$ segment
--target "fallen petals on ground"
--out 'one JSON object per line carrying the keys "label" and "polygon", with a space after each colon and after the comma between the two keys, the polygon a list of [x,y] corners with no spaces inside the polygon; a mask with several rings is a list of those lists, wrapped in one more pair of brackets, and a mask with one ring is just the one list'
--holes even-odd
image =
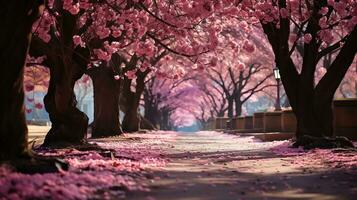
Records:
{"label": "fallen petals on ground", "polygon": [[[350,170],[357,170],[357,149],[319,149],[305,150],[302,148],[291,148],[292,144],[290,141],[286,141],[281,144],[270,149],[277,154],[283,156],[288,157],[292,164],[302,167],[307,167],[311,166],[318,167],[316,166],[326,167],[330,167],[335,169],[342,168]],[[353,144],[357,147],[357,142]]]}
{"label": "fallen petals on ground", "polygon": [[31,175],[18,173],[12,171],[6,166],[0,166],[0,199],[52,199],[56,200],[65,199],[69,200],[92,199],[112,199],[125,198],[126,194],[135,191],[148,191],[149,189],[144,183],[147,177],[145,169],[149,167],[163,167],[167,163],[161,151],[165,144],[175,139],[175,132],[165,132],[159,131],[154,133],[138,134],[134,134],[92,141],[100,146],[101,148],[111,150],[110,156],[102,155],[95,150],[85,151],[81,151],[74,149],[64,149],[52,150],[40,149],[37,153],[48,156],[56,156],[60,157],[65,156],[64,160],[70,164],[69,170],[57,173],[37,174]]}

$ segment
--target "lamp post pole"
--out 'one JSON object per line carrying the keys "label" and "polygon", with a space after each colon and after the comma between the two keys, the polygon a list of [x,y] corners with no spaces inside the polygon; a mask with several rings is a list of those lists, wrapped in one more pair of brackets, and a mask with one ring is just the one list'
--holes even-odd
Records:
{"label": "lamp post pole", "polygon": [[277,94],[275,106],[275,111],[281,111],[282,109],[281,110],[280,99],[280,84],[281,78],[279,70],[276,66],[274,69],[274,74],[277,84]]}

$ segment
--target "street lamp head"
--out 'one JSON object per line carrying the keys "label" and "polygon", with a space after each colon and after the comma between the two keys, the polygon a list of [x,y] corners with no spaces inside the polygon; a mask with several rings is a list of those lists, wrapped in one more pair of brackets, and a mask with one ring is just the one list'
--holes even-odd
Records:
{"label": "street lamp head", "polygon": [[281,78],[279,69],[276,67],[274,69],[274,76],[276,80],[280,80]]}
{"label": "street lamp head", "polygon": [[278,67],[275,67],[274,70],[274,76],[277,82],[277,95],[275,107],[275,111],[281,111],[280,98],[280,82],[281,78],[280,73]]}

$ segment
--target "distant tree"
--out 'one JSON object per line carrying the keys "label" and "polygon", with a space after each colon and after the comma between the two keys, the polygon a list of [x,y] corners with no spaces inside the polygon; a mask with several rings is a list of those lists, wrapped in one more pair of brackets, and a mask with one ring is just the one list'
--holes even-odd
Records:
{"label": "distant tree", "polygon": [[[247,100],[268,88],[274,86],[272,69],[273,63],[272,54],[262,34],[254,33],[254,29],[252,30],[239,31],[229,26],[223,29],[221,35],[223,42],[218,47],[212,57],[215,59],[214,66],[206,68],[206,73],[210,80],[224,93],[228,104],[228,117],[239,116],[242,114],[242,106]],[[247,36],[251,41],[246,40]],[[240,46],[234,42],[240,43]],[[249,38],[247,34],[250,34]]]}
{"label": "distant tree", "polygon": [[[30,63],[27,63],[25,68],[24,79],[25,102],[27,103],[26,110],[27,115],[32,114],[32,119],[37,119],[39,118],[38,113],[38,111],[43,109],[43,104],[42,100],[39,101],[36,97],[36,93],[45,93],[47,90],[49,82],[49,70],[46,68],[42,66],[36,65],[30,65]],[[41,61],[38,63],[42,63],[42,58],[37,58]],[[31,105],[33,106],[28,106]]]}

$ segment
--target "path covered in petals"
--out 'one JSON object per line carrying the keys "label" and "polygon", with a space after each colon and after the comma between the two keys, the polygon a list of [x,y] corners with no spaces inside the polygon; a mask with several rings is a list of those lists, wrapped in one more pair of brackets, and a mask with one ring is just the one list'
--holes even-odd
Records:
{"label": "path covered in petals", "polygon": [[40,154],[62,158],[71,165],[69,170],[58,173],[52,173],[28,175],[14,172],[6,166],[0,166],[0,199],[128,199],[159,200],[236,199],[354,199],[357,195],[357,152],[353,150],[318,150],[306,151],[302,149],[291,149],[289,141],[262,142],[251,137],[235,136],[212,131],[192,133],[184,133],[158,131],[149,133],[127,134],[123,136],[91,140],[92,144],[97,144],[101,149],[82,149],[70,148],[54,150],[40,148],[35,150]]}
{"label": "path covered in petals", "polygon": [[152,168],[152,176],[148,183],[151,188],[151,192],[133,193],[129,199],[175,199],[179,200],[214,199],[316,199],[354,199],[357,195],[357,151],[347,150],[317,150],[308,152],[301,149],[290,149],[290,141],[266,142],[261,142],[250,137],[241,137],[215,132],[199,132],[197,133],[179,133],[175,141],[164,150],[169,161],[164,168]]}
{"label": "path covered in petals", "polygon": [[133,134],[116,137],[92,140],[89,142],[95,146],[89,146],[89,148],[77,147],[52,150],[54,149],[37,148],[35,150],[38,154],[51,157],[61,158],[68,163],[70,167],[68,171],[60,170],[60,173],[52,173],[28,175],[14,172],[11,168],[5,165],[0,166],[0,200],[11,199],[52,199],[56,200],[105,199],[125,199],[128,194],[140,191],[148,191],[149,189],[145,183],[148,176],[146,169],[150,167],[156,168],[165,166],[166,161],[162,154],[162,150],[166,145],[170,145],[176,136],[176,132],[164,132],[158,131],[154,133],[140,134]]}

